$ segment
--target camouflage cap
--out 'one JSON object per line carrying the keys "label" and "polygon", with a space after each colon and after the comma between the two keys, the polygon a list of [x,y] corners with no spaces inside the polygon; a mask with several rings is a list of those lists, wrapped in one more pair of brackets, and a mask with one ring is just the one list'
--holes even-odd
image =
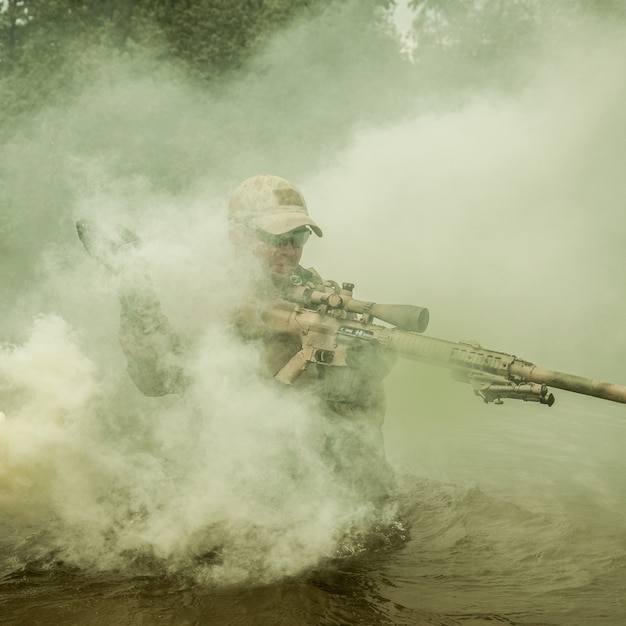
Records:
{"label": "camouflage cap", "polygon": [[322,231],[309,216],[305,200],[300,190],[288,181],[277,176],[264,174],[251,177],[241,183],[232,195],[229,206],[229,219],[235,222],[251,225],[273,235],[281,235],[302,226],[309,226],[318,236],[322,237]]}

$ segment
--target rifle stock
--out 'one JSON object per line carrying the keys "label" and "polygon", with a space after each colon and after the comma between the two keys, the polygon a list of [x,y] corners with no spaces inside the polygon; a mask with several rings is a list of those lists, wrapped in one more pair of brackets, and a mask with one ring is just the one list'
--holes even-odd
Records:
{"label": "rifle stock", "polygon": [[[475,342],[454,342],[421,335],[428,322],[428,310],[407,305],[381,305],[355,300],[351,297],[353,285],[344,283],[342,290],[333,282],[329,291],[322,291],[317,288],[296,286],[287,296],[287,300],[273,302],[260,314],[263,322],[271,332],[297,335],[302,343],[302,350],[274,376],[281,382],[289,385],[311,362],[324,366],[346,366],[346,350],[353,341],[373,341],[403,358],[449,369],[454,379],[471,385],[475,393],[487,403],[501,404],[504,399],[519,399],[552,406],[555,401],[547,386],[626,404],[626,386],[603,382],[540,367],[510,354],[486,349]],[[401,322],[392,328],[372,323],[372,319],[377,316],[388,323]]]}

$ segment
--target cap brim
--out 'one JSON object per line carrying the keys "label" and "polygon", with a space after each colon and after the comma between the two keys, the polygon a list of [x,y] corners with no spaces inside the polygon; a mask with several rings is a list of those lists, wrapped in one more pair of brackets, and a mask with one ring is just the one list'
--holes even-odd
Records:
{"label": "cap brim", "polygon": [[249,221],[264,231],[273,235],[280,235],[291,231],[302,226],[309,226],[317,236],[322,237],[322,231],[316,223],[306,214],[301,211],[281,211],[280,213],[258,216]]}

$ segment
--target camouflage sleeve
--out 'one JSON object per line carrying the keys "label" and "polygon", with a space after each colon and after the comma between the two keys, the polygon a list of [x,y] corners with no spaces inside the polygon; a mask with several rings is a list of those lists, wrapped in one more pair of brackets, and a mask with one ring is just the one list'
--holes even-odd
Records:
{"label": "camouflage sleeve", "polygon": [[156,295],[149,286],[139,289],[135,286],[131,289],[120,288],[119,297],[121,303],[119,337],[120,343],[127,359],[129,376],[140,391],[147,396],[160,396],[172,393],[179,393],[183,391],[187,383],[182,361],[186,346],[182,338],[172,331],[167,318],[163,315]]}

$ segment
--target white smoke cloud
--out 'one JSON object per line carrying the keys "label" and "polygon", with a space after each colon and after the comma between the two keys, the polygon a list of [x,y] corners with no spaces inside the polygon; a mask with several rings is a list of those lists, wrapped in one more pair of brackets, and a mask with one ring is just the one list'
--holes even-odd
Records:
{"label": "white smoke cloud", "polygon": [[[1,355],[0,485],[5,509],[66,559],[85,566],[124,567],[149,557],[213,582],[274,580],[309,567],[340,550],[343,536],[373,520],[367,501],[331,470],[320,450],[331,426],[319,418],[312,399],[274,390],[257,376],[258,351],[228,334],[228,313],[246,287],[227,240],[224,212],[229,193],[242,177],[266,171],[291,178],[304,190],[312,213],[326,234],[308,244],[304,259],[328,278],[357,283],[356,298],[427,305],[432,312],[430,334],[451,339],[471,338],[555,368],[625,382],[622,370],[624,301],[614,277],[622,255],[624,133],[623,36],[602,24],[571,38],[553,34],[543,63],[523,91],[502,96],[477,88],[473,98],[427,112],[416,94],[411,112],[391,107],[384,126],[361,114],[355,98],[340,117],[336,89],[347,75],[367,93],[406,97],[406,85],[392,89],[393,77],[347,66],[328,68],[321,59],[310,74],[278,46],[269,51],[265,76],[231,85],[229,97],[191,87],[170,76],[129,78],[122,70],[115,79],[89,88],[70,111],[49,110],[27,139],[16,137],[3,148],[6,238],[13,256],[4,273],[3,333],[14,345]],[[116,281],[84,253],[75,235],[74,221],[80,217],[130,227],[141,235],[145,261],[172,326],[194,335],[198,347],[191,362],[195,383],[186,397],[145,399],[130,384],[117,340]],[[512,443],[494,462],[497,471],[480,475],[485,452],[462,441],[494,417],[467,389],[422,366],[400,364],[388,381],[390,405],[386,429],[390,458],[409,470],[442,479],[493,480],[508,460],[540,464],[530,435],[519,452]],[[290,104],[315,93],[317,106],[278,116],[284,71],[292,77]],[[550,409],[554,425],[567,423],[572,407]],[[527,416],[541,408],[523,405],[526,428],[546,428]],[[499,407],[503,421],[519,417],[520,407]],[[544,462],[552,476],[573,469],[563,457],[560,469]],[[307,44],[306,29],[291,36]],[[23,326],[42,312],[30,333]]]}
{"label": "white smoke cloud", "polygon": [[[325,440],[333,428],[317,412],[311,398],[272,387],[258,377],[258,354],[255,347],[243,345],[217,325],[207,330],[193,367],[197,372],[197,382],[185,398],[161,399],[123,408],[102,395],[104,386],[94,364],[81,351],[64,320],[54,316],[38,320],[26,345],[6,349],[0,361],[6,416],[0,425],[0,479],[6,504],[20,524],[39,510],[43,518],[56,520],[49,540],[66,560],[85,566],[103,568],[129,566],[140,554],[168,562],[168,567],[194,573],[201,579],[218,583],[273,580],[315,565],[321,557],[333,558],[346,536],[377,518],[367,499],[352,491],[323,456]],[[214,551],[218,554],[203,564],[202,557]]]}
{"label": "white smoke cloud", "polygon": [[[626,302],[618,283],[624,248],[623,219],[626,195],[622,169],[625,161],[626,91],[622,75],[624,48],[623,27],[588,22],[574,31],[546,34],[544,56],[522,91],[499,94],[479,91],[458,107],[419,113],[403,122],[360,132],[349,149],[325,169],[304,182],[311,208],[326,237],[309,245],[307,260],[325,276],[356,283],[355,297],[382,302],[410,302],[431,309],[429,335],[453,340],[472,339],[489,348],[517,354],[545,367],[624,384],[623,357]],[[557,404],[551,408],[508,402],[502,407],[484,406],[468,386],[451,382],[446,371],[400,362],[387,382],[390,404],[385,431],[390,459],[410,471],[444,480],[476,480],[510,493],[513,483],[533,504],[542,492],[544,503],[559,499],[552,489],[536,490],[521,469],[533,466],[562,490],[575,470],[564,458],[558,467],[532,444],[530,433],[544,437],[555,456],[577,415],[579,431],[596,444],[580,447],[579,455],[618,465],[613,449],[602,452],[602,438],[622,437],[605,422],[620,413],[620,406],[555,390]],[[498,435],[508,442],[507,429],[519,419],[528,447],[515,452],[515,442],[500,455]],[[604,484],[590,499],[616,487]],[[492,466],[487,453],[492,444],[496,449]],[[603,422],[608,430],[591,431]],[[486,429],[488,442],[479,440]]]}

